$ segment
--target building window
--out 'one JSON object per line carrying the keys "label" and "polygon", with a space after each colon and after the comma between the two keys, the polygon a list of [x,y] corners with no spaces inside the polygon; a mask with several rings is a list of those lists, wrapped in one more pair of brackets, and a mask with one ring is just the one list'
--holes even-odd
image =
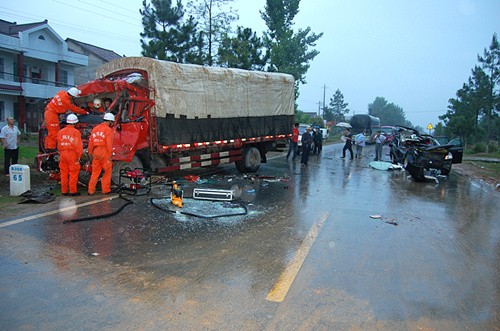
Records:
{"label": "building window", "polygon": [[4,58],[0,58],[0,79],[4,79],[5,78],[4,71]]}
{"label": "building window", "polygon": [[68,71],[66,70],[60,70],[60,79],[59,79],[61,84],[66,85],[68,85]]}
{"label": "building window", "polygon": [[42,77],[41,76],[41,68],[39,68],[36,66],[32,66],[31,69],[31,75],[32,83],[39,84]]}
{"label": "building window", "polygon": [[45,40],[45,37],[43,35],[39,35],[38,39],[43,40]]}
{"label": "building window", "polygon": [[6,122],[5,116],[5,112],[4,101],[0,101],[0,122]]}

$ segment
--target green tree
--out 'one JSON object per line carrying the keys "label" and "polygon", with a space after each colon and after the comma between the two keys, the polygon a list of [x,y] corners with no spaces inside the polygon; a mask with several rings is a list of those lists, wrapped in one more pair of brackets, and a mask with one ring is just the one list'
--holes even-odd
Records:
{"label": "green tree", "polygon": [[303,30],[299,29],[296,33],[292,28],[293,24],[293,20],[299,10],[300,0],[266,0],[265,10],[260,12],[262,17],[265,22],[268,29],[264,35],[264,40],[270,59],[268,71],[287,73],[293,75],[295,79],[296,89],[296,99],[299,94],[298,83],[306,84],[305,75],[310,66],[310,62],[319,54],[319,51],[309,48],[316,46],[316,41],[321,37],[323,33],[318,34],[312,33],[310,27]]}
{"label": "green tree", "polygon": [[433,135],[436,136],[445,136],[446,134],[445,127],[442,122],[438,122],[434,127],[434,130]]}
{"label": "green tree", "polygon": [[344,96],[338,88],[330,100],[329,107],[327,107],[327,111],[324,115],[326,120],[331,121],[335,121],[336,123],[345,121],[345,115],[349,112],[348,103],[344,102]]}
{"label": "green tree", "polygon": [[316,116],[310,119],[310,124],[316,126],[323,127],[324,122],[323,118],[319,116]]}
{"label": "green tree", "polygon": [[[459,135],[465,142],[469,141],[474,143],[486,140],[487,141],[496,140],[500,138],[500,120],[499,116],[500,106],[499,86],[500,82],[500,45],[494,33],[490,46],[484,49],[483,56],[478,55],[477,58],[480,66],[476,65],[472,70],[467,82],[463,84],[462,88],[456,92],[456,97],[449,100],[447,113],[439,117],[446,123],[446,130],[449,135]],[[485,145],[489,148],[489,142]]]}
{"label": "green tree", "polygon": [[231,23],[239,18],[237,11],[226,7],[235,0],[190,0],[187,5],[191,8],[191,13],[197,20],[200,33],[199,37],[202,41],[203,46],[203,63],[211,66],[218,61],[218,55],[214,52],[219,49],[222,39],[230,33]]}
{"label": "green tree", "polygon": [[196,41],[195,37],[196,27],[193,17],[189,17],[187,21],[183,24],[184,10],[181,1],[177,0],[175,7],[171,0],[152,0],[149,4],[144,0],[143,3],[143,8],[140,12],[142,16],[142,23],[145,31],[141,33],[141,39],[142,55],[144,56],[182,63],[189,62],[197,62]]}
{"label": "green tree", "polygon": [[231,38],[227,35],[224,36],[218,50],[218,64],[227,67],[251,70],[263,70],[267,62],[268,57],[263,52],[263,42],[261,38],[257,37],[256,33],[249,28],[238,27],[237,30],[236,36]]}
{"label": "green tree", "polygon": [[488,83],[485,87],[486,90],[484,95],[485,101],[483,111],[485,116],[484,121],[487,133],[487,139],[491,140],[499,137],[497,126],[495,131],[495,125],[498,121],[498,113],[500,110],[500,95],[499,91],[500,77],[500,44],[495,33],[492,38],[492,41],[488,49],[484,48],[483,56],[478,56],[478,61],[480,62],[485,73],[488,78]]}
{"label": "green tree", "polygon": [[488,121],[493,117],[487,116],[490,105],[489,93],[490,89],[490,81],[488,76],[478,65],[472,70],[472,74],[469,78],[467,83],[464,83],[462,89],[458,90],[456,94],[456,98],[450,99],[447,113],[439,117],[445,122],[447,131],[449,135],[458,135],[465,141],[476,142],[484,140],[487,136]]}
{"label": "green tree", "polygon": [[475,96],[471,87],[472,79],[469,79],[469,84],[464,83],[462,89],[458,90],[455,98],[450,99],[449,102],[447,113],[439,117],[446,125],[447,132],[454,136],[460,136],[465,144],[473,134],[477,132],[477,116],[478,106],[477,104],[478,100]]}
{"label": "green tree", "polygon": [[404,111],[401,107],[387,101],[384,97],[376,97],[373,103],[368,105],[368,113],[373,116],[378,117],[380,120],[381,125],[395,125],[412,126],[411,122],[407,120],[405,116]]}

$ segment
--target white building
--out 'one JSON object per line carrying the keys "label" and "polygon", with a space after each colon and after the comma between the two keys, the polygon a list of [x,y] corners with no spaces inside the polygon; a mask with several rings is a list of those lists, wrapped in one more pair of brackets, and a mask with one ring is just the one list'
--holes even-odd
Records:
{"label": "white building", "polygon": [[21,24],[0,20],[0,127],[4,125],[8,116],[14,116],[21,130],[36,131],[43,120],[44,105],[46,100],[51,98],[59,91],[75,85],[75,69],[88,66],[88,57],[68,50],[68,45],[48,24],[47,20],[41,22],[26,24]]}
{"label": "white building", "polygon": [[85,67],[81,67],[75,68],[75,85],[79,85],[84,84],[88,82],[97,78],[96,75],[97,68],[103,64],[115,59],[122,57],[113,51],[79,41],[75,40],[76,39],[67,38],[66,41],[68,45],[68,49],[71,51],[88,56],[88,65]]}

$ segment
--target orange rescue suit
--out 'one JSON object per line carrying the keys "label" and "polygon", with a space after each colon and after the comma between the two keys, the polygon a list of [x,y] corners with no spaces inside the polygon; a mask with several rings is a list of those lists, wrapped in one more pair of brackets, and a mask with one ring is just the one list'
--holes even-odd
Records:
{"label": "orange rescue suit", "polygon": [[104,122],[95,127],[94,128],[89,138],[88,152],[92,157],[92,171],[90,181],[89,180],[88,193],[91,195],[95,193],[97,184],[101,171],[104,170],[104,173],[101,179],[101,183],[102,193],[106,194],[111,191],[112,165],[112,155],[114,135],[113,129],[109,127],[108,123]]}
{"label": "orange rescue suit", "polygon": [[71,97],[67,92],[63,90],[57,93],[51,100],[45,109],[44,118],[48,133],[47,137],[45,139],[45,149],[55,149],[56,147],[57,134],[60,128],[59,119],[59,114],[62,114],[69,110],[70,111],[76,114],[87,114],[87,111],[73,104]]}
{"label": "orange rescue suit", "polygon": [[105,112],[105,110],[103,106],[102,105],[98,108],[96,108],[92,105],[94,104],[90,102],[86,105],[88,105],[87,110],[88,108],[89,113],[100,114],[104,114]]}
{"label": "orange rescue suit", "polygon": [[78,175],[79,175],[80,167],[79,161],[83,153],[83,147],[81,137],[81,133],[73,125],[68,125],[57,133],[57,139],[58,149],[60,156],[60,160],[59,165],[61,177],[61,193],[66,194],[69,187],[69,193],[77,193]]}

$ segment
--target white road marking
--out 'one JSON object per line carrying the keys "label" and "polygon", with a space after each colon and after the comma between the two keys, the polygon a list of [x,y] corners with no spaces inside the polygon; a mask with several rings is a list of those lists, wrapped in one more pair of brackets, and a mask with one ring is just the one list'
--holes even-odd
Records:
{"label": "white road marking", "polygon": [[18,224],[27,221],[56,214],[70,210],[98,203],[117,198],[119,196],[109,196],[111,197],[106,197],[98,200],[94,200],[76,205],[62,208],[58,208],[58,209],[30,216],[21,218],[3,223],[0,224],[0,228],[6,227],[12,225]]}

